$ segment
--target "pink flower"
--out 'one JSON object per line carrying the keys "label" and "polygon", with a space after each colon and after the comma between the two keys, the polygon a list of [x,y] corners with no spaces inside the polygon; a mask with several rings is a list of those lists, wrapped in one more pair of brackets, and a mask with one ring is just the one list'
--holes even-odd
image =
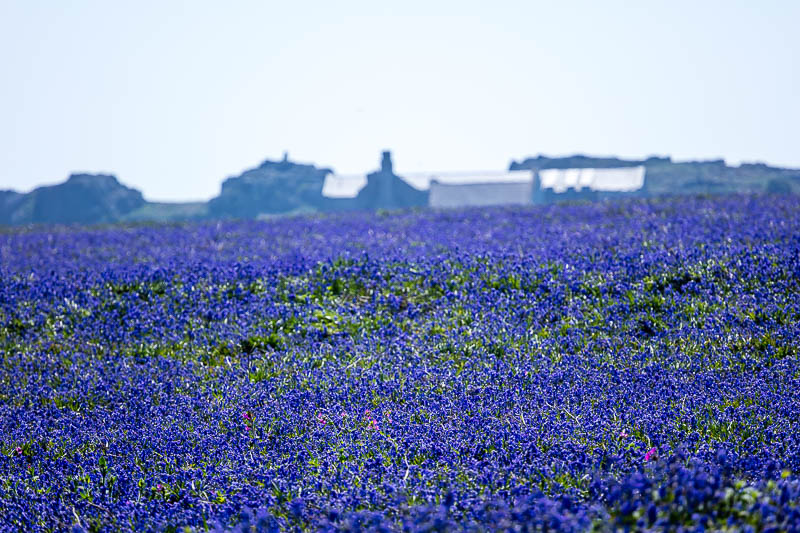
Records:
{"label": "pink flower", "polygon": [[657,450],[654,446],[646,452],[644,456],[644,461],[647,462],[654,460],[657,458]]}
{"label": "pink flower", "polygon": [[157,491],[163,491],[164,488],[162,484],[158,483],[160,484],[157,484],[157,488],[156,486]]}
{"label": "pink flower", "polygon": [[326,420],[324,416],[320,413],[318,413],[317,416],[317,421],[320,425],[324,425],[326,424]]}
{"label": "pink flower", "polygon": [[370,425],[371,429],[375,430],[373,431],[378,431],[379,428],[378,427],[377,422],[373,419],[372,421],[371,419]]}
{"label": "pink flower", "polygon": [[20,456],[24,453],[23,452],[22,448],[18,446],[18,447],[15,448],[15,453],[19,456]]}
{"label": "pink flower", "polygon": [[251,416],[248,412],[244,412],[243,414],[243,418],[246,420],[251,420],[252,417]]}
{"label": "pink flower", "polygon": [[630,435],[624,430],[622,430],[619,434],[619,438],[626,438]]}

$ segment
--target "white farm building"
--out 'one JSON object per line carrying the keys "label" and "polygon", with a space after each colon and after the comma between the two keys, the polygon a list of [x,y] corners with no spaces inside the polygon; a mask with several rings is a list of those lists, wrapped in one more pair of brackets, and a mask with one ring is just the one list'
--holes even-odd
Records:
{"label": "white farm building", "polygon": [[367,185],[367,178],[366,174],[356,175],[339,175],[330,173],[326,175],[323,185],[322,195],[327,198],[355,198],[363,187]]}
{"label": "white farm building", "polygon": [[[531,171],[516,171],[512,172],[446,173],[410,173],[399,178],[420,191],[428,191],[428,205],[434,207],[485,206],[492,205],[531,204],[533,189],[533,175]],[[323,184],[322,195],[328,198],[356,198],[367,183],[367,175],[342,175],[330,173],[326,176]]]}
{"label": "white farm building", "polygon": [[601,192],[632,192],[640,189],[644,186],[645,167],[641,166],[634,167],[610,168],[545,169],[538,172],[540,189],[549,189],[556,193],[563,193],[570,189],[577,191],[584,189]]}
{"label": "white farm building", "polygon": [[[383,204],[394,205],[390,197],[401,193],[379,186],[387,176],[395,181],[394,187],[423,195],[408,205],[425,205],[437,208],[447,208],[473,206],[524,205],[548,203],[564,200],[588,200],[643,193],[645,181],[645,166],[606,168],[531,169],[502,172],[422,173],[408,173],[400,176],[393,173],[390,162],[384,162],[380,173],[344,175],[329,173],[324,179],[322,195],[331,201],[350,203],[352,208],[365,208],[376,200],[371,197],[381,191]],[[383,157],[388,161],[388,152]]]}
{"label": "white farm building", "polygon": [[433,207],[491,206],[502,205],[526,205],[532,203],[534,182],[532,171],[515,171],[500,174],[493,173],[450,174],[431,176],[429,184],[428,206]]}

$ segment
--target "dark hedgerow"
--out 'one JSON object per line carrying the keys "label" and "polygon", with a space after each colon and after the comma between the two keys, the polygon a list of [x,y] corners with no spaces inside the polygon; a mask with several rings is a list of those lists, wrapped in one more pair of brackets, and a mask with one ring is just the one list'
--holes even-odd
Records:
{"label": "dark hedgerow", "polygon": [[800,199],[732,196],[548,207],[336,215],[256,222],[8,231],[0,239],[0,531],[343,531],[445,531],[449,530],[572,531],[704,530],[797,531],[800,526],[800,370],[798,355],[800,312]]}

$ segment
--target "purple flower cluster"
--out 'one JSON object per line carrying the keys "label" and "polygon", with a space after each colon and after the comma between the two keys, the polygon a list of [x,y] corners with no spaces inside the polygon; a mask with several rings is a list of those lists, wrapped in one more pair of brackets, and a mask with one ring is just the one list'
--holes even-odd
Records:
{"label": "purple flower cluster", "polygon": [[48,531],[509,530],[800,530],[800,213],[798,197],[733,196],[522,208],[332,215],[251,222],[84,228],[27,228],[0,233],[0,530]]}

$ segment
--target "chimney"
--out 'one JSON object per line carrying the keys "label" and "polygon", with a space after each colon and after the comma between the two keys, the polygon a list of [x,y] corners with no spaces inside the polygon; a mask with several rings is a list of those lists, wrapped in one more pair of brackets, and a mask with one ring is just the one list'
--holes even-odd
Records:
{"label": "chimney", "polygon": [[393,167],[391,159],[391,152],[387,150],[382,152],[381,171],[383,173],[393,174]]}

